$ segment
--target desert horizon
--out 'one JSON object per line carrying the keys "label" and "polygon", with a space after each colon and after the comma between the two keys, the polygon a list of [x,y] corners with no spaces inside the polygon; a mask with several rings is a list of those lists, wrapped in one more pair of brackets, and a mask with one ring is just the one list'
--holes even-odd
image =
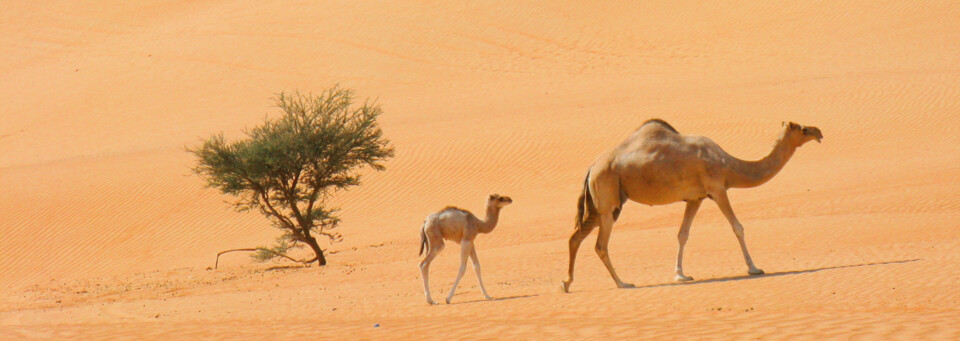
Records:
{"label": "desert horizon", "polygon": [[[656,3],[629,2],[373,2],[269,3],[246,1],[99,1],[68,3],[8,3],[1,12],[0,92],[0,187],[0,339],[188,338],[203,339],[331,337],[338,339],[410,339],[779,338],[958,339],[960,252],[960,136],[951,132],[960,122],[960,5],[952,2]],[[365,168],[361,185],[337,194],[330,204],[340,208],[342,242],[321,241],[329,264],[305,267],[289,261],[255,262],[243,251],[215,257],[223,250],[271,245],[280,233],[258,212],[235,213],[224,196],[191,171],[197,160],[187,149],[218,133],[234,141],[267,119],[279,117],[274,98],[281,92],[319,93],[335,85],[354,90],[358,101],[369,99],[384,108],[379,122],[397,152],[380,173]],[[705,199],[694,221],[685,248],[683,270],[694,281],[679,283],[673,280],[683,203],[655,206],[627,203],[612,230],[608,253],[620,277],[637,288],[618,290],[594,249],[598,232],[588,235],[579,250],[571,293],[562,293],[579,194],[591,164],[652,118],[663,119],[683,135],[708,137],[731,156],[754,161],[769,155],[786,121],[820,128],[824,140],[801,146],[774,178],[759,187],[728,191],[752,257],[764,275],[748,276],[738,241],[716,203]],[[489,194],[512,197],[494,232],[476,237],[488,299],[484,299],[472,269],[467,270],[450,304],[443,302],[459,268],[459,245],[449,242],[430,267],[431,290],[438,305],[427,305],[418,268],[419,229],[428,215],[450,204],[482,215]]]}

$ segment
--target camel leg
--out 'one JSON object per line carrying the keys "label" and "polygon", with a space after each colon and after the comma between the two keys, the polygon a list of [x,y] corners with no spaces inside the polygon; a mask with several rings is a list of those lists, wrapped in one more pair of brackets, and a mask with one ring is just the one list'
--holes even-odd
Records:
{"label": "camel leg", "polygon": [[485,299],[489,300],[493,298],[488,295],[483,283],[481,273],[480,265],[475,247],[476,246],[471,244],[470,252],[470,256],[479,284],[482,293]]}
{"label": "camel leg", "polygon": [[761,275],[765,273],[762,270],[757,268],[754,264],[748,252],[744,237],[744,230],[742,225],[738,220],[735,215],[730,204],[729,200],[725,191],[721,191],[713,196],[721,211],[731,225],[733,230],[739,241],[746,264],[748,267],[748,273],[751,275]]}
{"label": "camel leg", "polygon": [[583,241],[589,234],[594,227],[582,226],[573,232],[569,240],[569,258],[568,279],[562,282],[562,286],[561,288],[564,293],[569,292],[569,287],[573,281],[574,265],[578,250]]}
{"label": "camel leg", "polygon": [[461,242],[461,264],[459,269],[458,274],[447,298],[446,299],[446,303],[449,304],[454,296],[456,287],[457,287],[465,271],[468,257],[473,246],[471,241],[465,240]]}
{"label": "camel leg", "polygon": [[437,303],[432,299],[429,287],[429,268],[431,263],[442,250],[443,246],[442,242],[438,245],[433,242],[428,240],[428,246],[426,250],[426,255],[419,265],[424,287],[425,294],[427,302],[432,305]]}
{"label": "camel leg", "polygon": [[690,281],[694,279],[683,274],[682,264],[684,248],[689,236],[689,231],[693,220],[701,204],[702,200],[687,201],[687,203],[683,219],[678,236],[678,245],[679,243],[676,267],[676,275],[675,280],[679,282]]}
{"label": "camel leg", "polygon": [[635,287],[633,284],[622,282],[616,273],[609,258],[608,251],[608,244],[612,230],[613,222],[614,221],[612,212],[607,212],[600,215],[600,227],[595,250],[610,273],[618,288],[631,288]]}

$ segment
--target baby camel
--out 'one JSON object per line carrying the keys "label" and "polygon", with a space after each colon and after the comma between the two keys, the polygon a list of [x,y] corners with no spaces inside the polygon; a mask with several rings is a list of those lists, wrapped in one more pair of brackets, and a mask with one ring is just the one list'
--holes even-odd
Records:
{"label": "baby camel", "polygon": [[426,218],[420,232],[421,239],[420,254],[423,255],[426,249],[426,255],[419,265],[423,280],[426,299],[429,304],[437,304],[432,300],[429,285],[429,267],[434,258],[444,249],[444,239],[461,244],[461,261],[458,274],[446,300],[449,305],[456,288],[465,271],[467,258],[471,258],[483,296],[487,299],[491,299],[483,285],[478,257],[473,242],[479,233],[491,233],[497,225],[501,208],[512,203],[512,198],[491,194],[488,199],[485,220],[481,220],[471,213],[463,209],[449,206],[438,212],[430,215]]}

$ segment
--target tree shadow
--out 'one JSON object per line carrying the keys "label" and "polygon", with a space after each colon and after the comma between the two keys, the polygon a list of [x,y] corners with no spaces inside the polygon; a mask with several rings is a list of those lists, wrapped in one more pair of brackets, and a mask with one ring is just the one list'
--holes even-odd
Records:
{"label": "tree shadow", "polygon": [[665,287],[692,285],[723,282],[772,277],[812,273],[827,270],[883,265],[899,264],[920,261],[923,259],[911,259],[906,260],[866,263],[861,264],[843,265],[801,270],[788,271],[768,273],[761,275],[746,275],[715,278],[685,282],[668,283],[640,286],[635,287],[634,289]]}
{"label": "tree shadow", "polygon": [[266,272],[282,270],[296,270],[305,269],[309,268],[309,266],[301,265],[279,265],[275,266],[271,266],[263,270]]}
{"label": "tree shadow", "polygon": [[503,301],[516,299],[536,297],[541,295],[537,294],[531,294],[529,295],[521,295],[502,297],[495,297],[489,300],[485,299],[480,299],[469,301],[457,302],[451,303],[448,305],[454,305],[486,302]]}

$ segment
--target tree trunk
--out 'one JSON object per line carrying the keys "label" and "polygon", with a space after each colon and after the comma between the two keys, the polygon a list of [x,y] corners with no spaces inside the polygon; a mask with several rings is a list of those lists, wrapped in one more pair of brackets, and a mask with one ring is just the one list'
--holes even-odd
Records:
{"label": "tree trunk", "polygon": [[311,236],[306,236],[306,240],[305,243],[309,245],[314,252],[315,252],[317,261],[319,266],[323,266],[327,264],[324,256],[323,251],[319,246],[316,239]]}

